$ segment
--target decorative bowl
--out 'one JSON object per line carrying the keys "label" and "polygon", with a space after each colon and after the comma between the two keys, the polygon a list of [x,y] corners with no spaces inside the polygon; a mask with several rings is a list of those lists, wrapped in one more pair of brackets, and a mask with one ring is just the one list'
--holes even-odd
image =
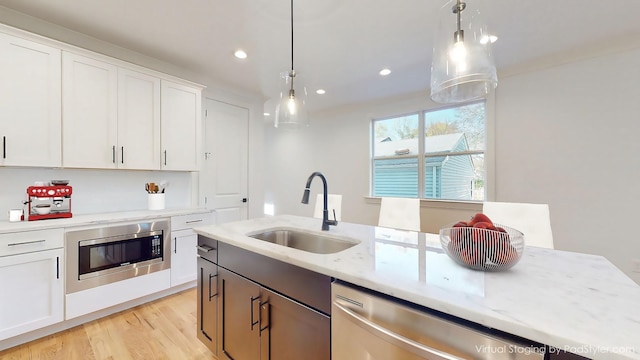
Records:
{"label": "decorative bowl", "polygon": [[504,225],[494,224],[495,228],[500,230],[494,230],[470,227],[450,227],[442,228],[439,233],[442,247],[444,251],[453,261],[462,266],[473,270],[494,271],[500,271],[509,269],[521,259],[524,248],[524,236],[522,232]]}

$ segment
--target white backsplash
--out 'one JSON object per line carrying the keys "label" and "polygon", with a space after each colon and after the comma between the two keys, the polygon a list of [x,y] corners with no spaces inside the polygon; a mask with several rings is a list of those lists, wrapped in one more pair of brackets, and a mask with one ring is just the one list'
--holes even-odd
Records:
{"label": "white backsplash", "polygon": [[35,181],[68,180],[73,189],[72,200],[72,214],[85,214],[120,211],[143,210],[147,208],[147,194],[144,188],[145,183],[167,181],[169,184],[166,190],[166,209],[196,207],[191,202],[192,181],[190,172],[144,171],[111,170],[67,169],[29,168],[0,168],[0,221],[7,220],[8,209],[19,209],[23,207],[23,202],[27,200],[26,187],[33,185]]}

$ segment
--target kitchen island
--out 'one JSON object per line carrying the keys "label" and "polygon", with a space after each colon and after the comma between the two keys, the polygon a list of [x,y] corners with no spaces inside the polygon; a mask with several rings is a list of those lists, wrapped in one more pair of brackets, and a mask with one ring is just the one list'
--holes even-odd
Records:
{"label": "kitchen island", "polygon": [[[194,229],[198,234],[284,262],[404,300],[494,329],[593,359],[640,359],[640,287],[603,257],[555,250],[527,247],[520,262],[506,272],[481,272],[465,269],[457,265],[442,252],[437,234],[415,233],[343,222],[322,233],[320,219],[281,215]],[[332,254],[316,254],[274,244],[246,236],[271,229],[289,229],[330,236],[358,243],[348,249]]]}

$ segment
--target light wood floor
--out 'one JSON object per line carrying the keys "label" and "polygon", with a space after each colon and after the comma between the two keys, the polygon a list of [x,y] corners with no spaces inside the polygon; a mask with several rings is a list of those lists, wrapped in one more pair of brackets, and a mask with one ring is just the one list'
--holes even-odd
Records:
{"label": "light wood floor", "polygon": [[15,360],[59,359],[70,360],[75,359],[82,360],[172,359],[215,359],[206,347],[196,338],[197,324],[196,306],[197,302],[197,292],[194,288],[103,318],[72,328],[62,332],[15,347],[0,352],[0,360]]}

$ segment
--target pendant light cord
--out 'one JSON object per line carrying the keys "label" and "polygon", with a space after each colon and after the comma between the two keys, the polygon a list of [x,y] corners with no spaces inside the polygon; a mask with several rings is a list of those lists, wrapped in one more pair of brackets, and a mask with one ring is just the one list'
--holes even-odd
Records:
{"label": "pendant light cord", "polygon": [[293,54],[294,48],[293,42],[294,40],[293,19],[293,0],[291,0],[291,19],[290,17],[291,25],[291,70],[293,73],[294,69],[294,52]]}

